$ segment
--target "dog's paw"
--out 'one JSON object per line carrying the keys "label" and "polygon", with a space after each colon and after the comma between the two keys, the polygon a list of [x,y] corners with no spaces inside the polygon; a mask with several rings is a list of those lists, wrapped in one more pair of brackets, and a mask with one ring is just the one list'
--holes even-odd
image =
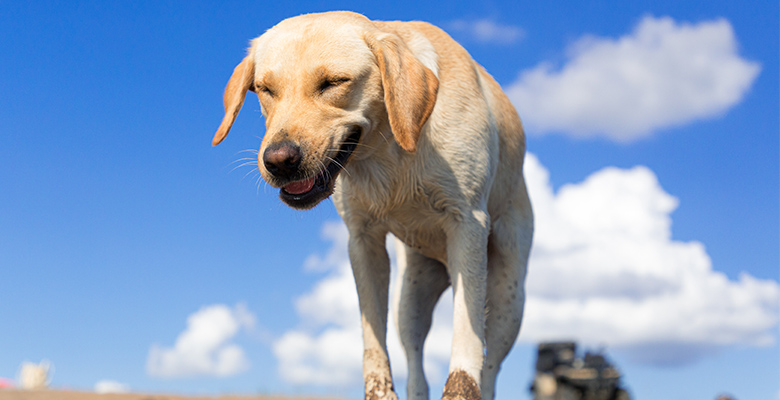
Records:
{"label": "dog's paw", "polygon": [[374,375],[370,375],[366,378],[365,385],[365,400],[398,400],[396,393],[395,395],[393,384],[391,379]]}
{"label": "dog's paw", "polygon": [[365,399],[368,400],[398,400],[398,398],[394,392],[385,393],[379,392],[375,392],[371,394],[367,393]]}
{"label": "dog's paw", "polygon": [[449,374],[443,393],[442,400],[481,400],[481,392],[475,380],[464,371],[460,370],[457,370]]}

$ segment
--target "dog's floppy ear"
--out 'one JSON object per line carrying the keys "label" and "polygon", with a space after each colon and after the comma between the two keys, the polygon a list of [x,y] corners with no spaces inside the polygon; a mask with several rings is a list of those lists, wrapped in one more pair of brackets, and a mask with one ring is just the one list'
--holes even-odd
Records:
{"label": "dog's floppy ear", "polygon": [[237,65],[225,89],[224,98],[225,116],[212,141],[212,145],[215,146],[221,142],[227,135],[231,128],[243,104],[247,90],[251,90],[254,78],[254,63],[251,54],[245,57],[242,62]]}
{"label": "dog's floppy ear", "polygon": [[365,40],[377,60],[380,69],[384,95],[384,100],[391,128],[394,136],[399,145],[408,152],[414,152],[423,126],[433,111],[439,83],[433,72],[422,64],[405,44],[397,35],[386,33],[372,34],[365,35]]}

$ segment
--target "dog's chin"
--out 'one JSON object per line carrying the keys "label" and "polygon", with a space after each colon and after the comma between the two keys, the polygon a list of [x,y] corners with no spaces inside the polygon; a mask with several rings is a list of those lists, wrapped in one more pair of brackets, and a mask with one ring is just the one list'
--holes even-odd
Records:
{"label": "dog's chin", "polygon": [[279,197],[286,204],[292,208],[302,210],[311,209],[332,194],[337,176],[348,162],[351,155],[356,148],[361,136],[361,128],[355,127],[351,129],[349,136],[344,141],[340,147],[336,156],[332,158],[325,168],[319,171],[316,176],[286,184],[281,187]]}
{"label": "dog's chin", "polygon": [[332,194],[335,183],[335,175],[327,177],[322,173],[311,179],[315,179],[310,190],[300,193],[292,193],[285,189],[290,185],[280,188],[279,197],[283,202],[292,208],[302,210],[311,209]]}

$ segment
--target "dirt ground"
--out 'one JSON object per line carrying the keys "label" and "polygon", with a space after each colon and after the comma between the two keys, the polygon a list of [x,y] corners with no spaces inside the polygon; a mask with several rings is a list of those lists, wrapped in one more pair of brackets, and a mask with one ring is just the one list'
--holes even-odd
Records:
{"label": "dirt ground", "polygon": [[321,398],[285,397],[277,396],[229,396],[207,397],[196,397],[161,394],[99,394],[86,392],[53,390],[44,390],[28,391],[0,389],[0,400],[328,400]]}

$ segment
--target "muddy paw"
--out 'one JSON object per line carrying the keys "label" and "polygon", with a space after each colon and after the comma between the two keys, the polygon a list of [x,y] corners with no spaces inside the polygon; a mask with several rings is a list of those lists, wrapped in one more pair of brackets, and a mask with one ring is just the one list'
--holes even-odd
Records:
{"label": "muddy paw", "polygon": [[398,400],[397,396],[394,391],[392,379],[375,376],[368,376],[365,382],[365,400]]}
{"label": "muddy paw", "polygon": [[445,385],[442,400],[481,400],[481,395],[480,390],[474,379],[464,371],[460,370],[456,370],[450,374]]}

